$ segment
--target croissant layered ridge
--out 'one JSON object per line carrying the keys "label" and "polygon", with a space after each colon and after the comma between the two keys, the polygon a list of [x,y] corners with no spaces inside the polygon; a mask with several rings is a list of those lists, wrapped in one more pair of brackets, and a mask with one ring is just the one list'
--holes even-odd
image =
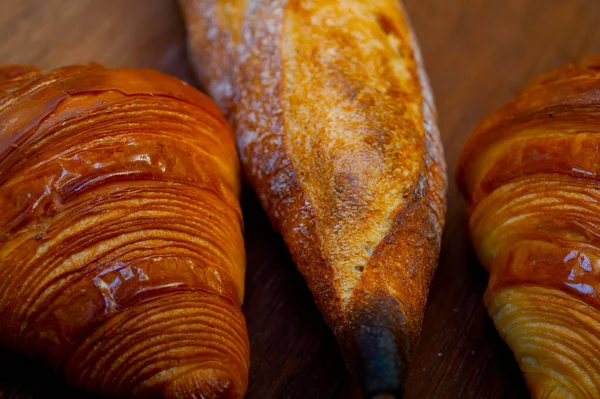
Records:
{"label": "croissant layered ridge", "polygon": [[600,111],[600,59],[596,58],[579,65],[569,65],[546,74],[529,85],[513,100],[483,122],[468,141],[459,161],[458,182],[469,201],[469,229],[475,250],[482,264],[489,270],[490,278],[485,297],[485,302],[499,332],[514,352],[534,398],[594,398],[600,396],[600,318],[598,294],[600,287],[600,183],[595,157],[600,141],[600,128],[596,121]]}
{"label": "croissant layered ridge", "polygon": [[600,382],[597,377],[600,370],[600,319],[597,309],[575,296],[560,290],[538,286],[517,286],[487,293],[485,303],[499,333],[513,351],[527,382],[533,398],[566,399],[595,398],[600,390]]}
{"label": "croissant layered ridge", "polygon": [[392,0],[364,1],[245,0],[237,2],[180,0],[188,27],[191,60],[201,81],[232,122],[247,180],[257,193],[275,229],[281,233],[321,312],[336,336],[348,366],[358,378],[367,394],[401,394],[410,358],[419,335],[429,287],[436,266],[444,218],[445,169],[433,101],[417,45],[400,3]]}
{"label": "croissant layered ridge", "polygon": [[44,71],[29,67],[0,67],[0,305],[0,345],[42,360],[74,385],[96,393],[124,398],[242,398],[246,390],[249,361],[249,345],[241,306],[244,290],[245,259],[240,206],[240,171],[232,132],[216,106],[205,96],[181,81],[151,70],[107,69],[95,64]]}

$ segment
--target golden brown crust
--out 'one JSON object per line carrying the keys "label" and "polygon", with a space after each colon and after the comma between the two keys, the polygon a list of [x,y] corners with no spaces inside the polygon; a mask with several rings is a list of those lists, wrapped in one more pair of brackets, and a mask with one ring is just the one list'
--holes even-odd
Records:
{"label": "golden brown crust", "polygon": [[191,57],[202,82],[225,111],[234,127],[245,172],[275,227],[283,237],[327,321],[336,334],[350,368],[360,377],[367,392],[401,389],[404,368],[418,337],[430,281],[437,261],[444,211],[445,173],[431,96],[412,34],[397,1],[281,1],[277,0],[215,1],[182,0],[182,4],[188,25]]}
{"label": "golden brown crust", "polygon": [[480,260],[490,273],[490,280],[484,299],[498,329],[515,353],[534,398],[594,398],[600,396],[600,352],[597,345],[600,340],[600,302],[597,297],[600,287],[600,172],[598,119],[600,115],[600,57],[579,65],[569,65],[546,74],[530,84],[513,100],[486,119],[476,130],[467,143],[460,158],[457,177],[460,186],[469,201],[469,226],[473,244]]}
{"label": "golden brown crust", "polygon": [[245,259],[239,203],[240,171],[232,133],[217,107],[203,94],[175,79],[151,70],[110,70],[97,65],[42,71],[29,67],[0,67],[0,319],[0,345],[40,358],[75,385],[100,394],[137,398],[148,397],[181,398],[205,397],[242,398],[247,388],[249,346],[241,305],[244,287]]}

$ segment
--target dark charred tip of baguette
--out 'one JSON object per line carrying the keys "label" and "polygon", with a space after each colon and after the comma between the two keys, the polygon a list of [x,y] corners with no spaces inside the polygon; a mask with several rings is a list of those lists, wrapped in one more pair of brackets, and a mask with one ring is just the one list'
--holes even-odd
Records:
{"label": "dark charred tip of baguette", "polygon": [[376,394],[369,397],[368,399],[400,399],[401,397],[391,394],[386,393],[382,393],[380,394]]}
{"label": "dark charred tip of baguette", "polygon": [[[407,364],[402,362],[397,355],[395,357],[392,353],[373,357],[372,361],[368,363],[359,375],[359,379],[365,393],[365,397],[372,399],[402,399],[404,396],[406,380]],[[373,363],[379,363],[379,365],[373,367]]]}
{"label": "dark charred tip of baguette", "polygon": [[356,378],[361,387],[366,398],[392,399],[400,399],[404,397],[409,362],[414,340],[411,333],[407,331],[404,313],[398,302],[386,295],[381,295],[374,298],[367,298],[353,309],[349,309],[351,315],[342,328],[338,332],[338,339],[345,359],[349,368]]}

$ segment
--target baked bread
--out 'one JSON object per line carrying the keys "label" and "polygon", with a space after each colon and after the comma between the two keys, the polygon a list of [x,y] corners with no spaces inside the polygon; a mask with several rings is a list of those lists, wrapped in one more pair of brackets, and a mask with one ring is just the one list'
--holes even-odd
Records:
{"label": "baked bread", "polygon": [[216,106],[204,95],[179,80],[151,70],[106,69],[96,64],[42,71],[32,67],[0,67],[0,333],[0,345],[39,359],[75,385],[96,393],[127,398],[242,398],[246,390],[249,364],[249,344],[241,306],[244,290],[245,256],[239,203],[240,173],[232,132]]}
{"label": "baked bread", "polygon": [[600,114],[600,57],[580,65],[569,65],[546,74],[530,84],[511,101],[490,116],[476,129],[463,150],[458,167],[458,182],[469,203],[469,227],[473,245],[482,264],[491,273],[484,299],[488,310],[500,334],[514,352],[533,398],[600,398],[600,304],[597,294],[600,288],[600,155],[600,126],[597,121]]}
{"label": "baked bread", "polygon": [[190,58],[201,82],[227,115],[236,132],[239,151],[247,179],[256,192],[275,229],[282,234],[296,264],[306,280],[323,315],[336,336],[348,366],[358,378],[368,396],[383,393],[400,395],[404,388],[406,368],[419,335],[430,282],[436,268],[445,209],[445,169],[433,101],[417,45],[400,3],[395,0],[358,1],[354,0],[240,0],[181,0],[189,35]]}

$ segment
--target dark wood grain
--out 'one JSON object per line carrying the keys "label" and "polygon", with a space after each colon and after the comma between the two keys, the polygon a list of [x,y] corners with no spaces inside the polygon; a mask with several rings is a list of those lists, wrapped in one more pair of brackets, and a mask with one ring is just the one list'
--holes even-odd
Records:
{"label": "dark wood grain", "polygon": [[[451,177],[460,150],[470,131],[484,116],[507,100],[528,81],[547,69],[600,52],[600,1],[594,0],[404,0],[419,39],[437,101],[441,130]],[[359,398],[360,394],[346,371],[335,341],[322,320],[301,277],[296,271],[281,238],[273,232],[254,195],[246,189],[243,204],[245,215],[248,257],[247,289],[245,307],[252,347],[252,365],[248,398]],[[159,69],[193,83],[193,78],[185,58],[184,33],[176,2],[167,0],[1,0],[0,5],[0,64],[23,63],[49,67],[94,61],[110,66],[147,67]],[[512,354],[499,338],[480,301],[488,279],[470,250],[464,228],[464,203],[451,179],[448,195],[448,214],[439,269],[433,284],[421,340],[416,352],[409,384],[408,398],[528,398],[524,383]],[[0,356],[0,399],[87,398],[91,396],[70,388],[60,379],[33,362],[18,355],[2,352]]]}

